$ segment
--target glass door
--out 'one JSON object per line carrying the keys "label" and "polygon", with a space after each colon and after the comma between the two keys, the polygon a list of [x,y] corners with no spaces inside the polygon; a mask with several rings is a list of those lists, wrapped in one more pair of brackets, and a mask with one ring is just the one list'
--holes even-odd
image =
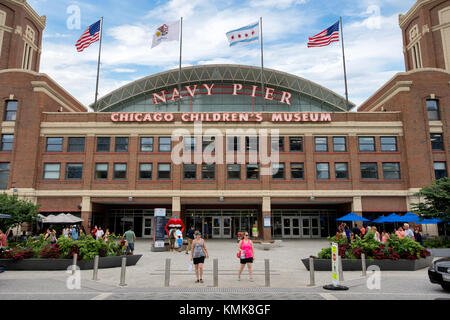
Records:
{"label": "glass door", "polygon": [[142,237],[145,238],[152,238],[153,234],[153,217],[143,217],[143,226]]}
{"label": "glass door", "polygon": [[300,218],[293,217],[292,219],[291,217],[291,223],[292,227],[291,230],[291,234],[293,238],[299,238],[300,236]]}
{"label": "glass door", "polygon": [[320,218],[318,217],[311,217],[311,237],[314,238],[319,238],[321,237],[320,226]]}
{"label": "glass door", "polygon": [[212,238],[221,238],[221,230],[223,223],[222,225],[221,217],[212,217]]}
{"label": "glass door", "polygon": [[282,217],[282,234],[284,238],[290,238],[292,237],[291,230],[291,218],[287,217]]}
{"label": "glass door", "polygon": [[305,238],[311,238],[311,222],[310,217],[302,217],[302,237]]}
{"label": "glass door", "polygon": [[222,231],[222,238],[225,238],[230,239],[232,235],[231,228],[232,224],[232,220],[231,217],[222,217],[222,227],[223,227],[221,231]]}

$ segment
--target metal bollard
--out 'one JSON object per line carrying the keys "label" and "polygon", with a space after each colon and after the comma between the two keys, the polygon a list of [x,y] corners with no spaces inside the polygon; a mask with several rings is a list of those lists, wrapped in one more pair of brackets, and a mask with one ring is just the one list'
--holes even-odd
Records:
{"label": "metal bollard", "polygon": [[170,279],[170,267],[171,259],[166,259],[165,268],[165,287],[169,287]]}
{"label": "metal bollard", "polygon": [[73,256],[72,271],[72,275],[74,275],[76,270],[77,262],[77,256],[76,252]]}
{"label": "metal bollard", "polygon": [[367,274],[366,269],[367,271],[366,267],[366,263],[365,254],[363,254],[365,253],[361,254],[362,266],[362,276],[366,276]]}
{"label": "metal bollard", "polygon": [[338,267],[339,273],[339,281],[342,282],[344,281],[343,267],[342,264],[342,259],[339,255],[338,260],[339,269]]}
{"label": "metal bollard", "polygon": [[218,259],[214,259],[213,262],[213,287],[218,287]]}
{"label": "metal bollard", "polygon": [[98,270],[99,260],[99,256],[97,255],[94,260],[93,276],[92,280],[98,280]]}
{"label": "metal bollard", "polygon": [[266,287],[270,287],[270,268],[269,259],[265,259],[265,285]]}
{"label": "metal bollard", "polygon": [[125,279],[126,271],[126,267],[127,259],[125,255],[122,259],[121,271],[120,282],[119,286],[126,286]]}
{"label": "metal bollard", "polygon": [[315,277],[314,262],[314,258],[310,257],[309,260],[310,277],[310,284],[307,286],[315,286]]}

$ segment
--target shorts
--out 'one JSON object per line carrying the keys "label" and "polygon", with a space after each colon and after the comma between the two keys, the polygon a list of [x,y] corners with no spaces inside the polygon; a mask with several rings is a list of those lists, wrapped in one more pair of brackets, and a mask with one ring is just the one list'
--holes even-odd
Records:
{"label": "shorts", "polygon": [[247,258],[245,259],[240,259],[240,263],[245,265],[247,263],[253,263],[253,258]]}
{"label": "shorts", "polygon": [[128,243],[127,249],[127,253],[129,251],[134,251],[134,243]]}
{"label": "shorts", "polygon": [[199,264],[203,264],[205,259],[204,255],[203,257],[195,258],[193,258],[193,264],[195,265]]}

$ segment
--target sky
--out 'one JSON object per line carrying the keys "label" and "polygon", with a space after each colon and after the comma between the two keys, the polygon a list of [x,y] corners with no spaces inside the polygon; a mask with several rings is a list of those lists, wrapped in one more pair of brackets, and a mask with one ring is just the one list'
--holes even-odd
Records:
{"label": "sky", "polygon": [[83,104],[87,106],[94,103],[99,42],[93,44],[82,53],[76,52],[75,43],[87,27],[104,17],[104,27],[99,92],[101,97],[122,86],[146,76],[179,67],[179,45],[177,41],[163,43],[151,50],[152,37],[156,29],[163,23],[175,21],[183,17],[183,67],[208,64],[236,64],[260,66],[260,44],[255,43],[244,46],[229,47],[225,33],[229,31],[263,19],[264,67],[286,72],[315,82],[344,97],[345,93],[341,42],[322,48],[307,48],[307,39],[329,27],[342,17],[348,82],[349,100],[359,106],[397,73],[405,71],[401,32],[398,23],[398,14],[407,12],[416,0],[174,0],[95,0],[27,0],[39,15],[47,15],[47,24],[44,33],[40,72],[48,74]]}

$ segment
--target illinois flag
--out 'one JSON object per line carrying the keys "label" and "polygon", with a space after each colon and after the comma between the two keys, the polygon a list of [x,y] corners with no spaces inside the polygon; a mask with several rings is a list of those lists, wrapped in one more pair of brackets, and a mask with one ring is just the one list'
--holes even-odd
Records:
{"label": "illinois flag", "polygon": [[158,27],[154,33],[153,38],[152,44],[152,48],[156,47],[158,45],[162,42],[167,41],[179,41],[180,27],[180,21],[176,21],[176,22],[165,23]]}
{"label": "illinois flag", "polygon": [[259,40],[259,33],[260,35],[259,28],[259,22],[257,22],[247,26],[227,32],[226,35],[228,39],[230,47],[231,46],[232,46],[240,44],[246,44],[254,42]]}

